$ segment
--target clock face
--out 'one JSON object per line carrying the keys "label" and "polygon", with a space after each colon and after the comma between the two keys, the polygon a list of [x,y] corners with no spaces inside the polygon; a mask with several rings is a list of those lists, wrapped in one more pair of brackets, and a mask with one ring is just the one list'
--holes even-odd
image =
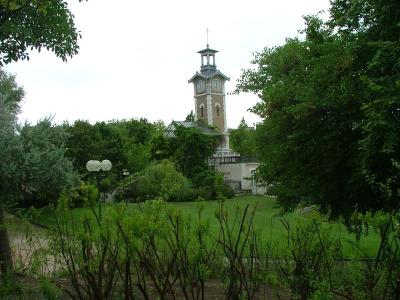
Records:
{"label": "clock face", "polygon": [[212,83],[212,87],[213,91],[217,92],[221,92],[222,88],[222,81],[220,79],[216,78],[217,79],[213,79]]}
{"label": "clock face", "polygon": [[203,80],[198,80],[196,84],[196,91],[199,93],[203,92],[205,89],[205,81]]}

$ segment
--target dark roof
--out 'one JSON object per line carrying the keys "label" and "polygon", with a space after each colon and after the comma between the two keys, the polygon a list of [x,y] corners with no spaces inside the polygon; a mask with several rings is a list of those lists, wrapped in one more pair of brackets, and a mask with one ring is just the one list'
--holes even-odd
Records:
{"label": "dark roof", "polygon": [[217,130],[209,127],[198,122],[186,121],[172,121],[166,128],[163,135],[170,138],[175,137],[175,131],[178,126],[182,126],[188,128],[196,128],[200,130],[203,134],[210,135],[218,136],[219,135],[223,135]]}
{"label": "dark roof", "polygon": [[196,53],[200,53],[202,54],[208,52],[216,53],[219,51],[209,48],[207,44],[207,48],[199,51]]}
{"label": "dark roof", "polygon": [[220,76],[226,80],[230,80],[230,78],[225,75],[218,70],[214,69],[207,69],[209,70],[204,70],[199,73],[200,72],[196,72],[194,76],[193,76],[188,80],[188,84],[189,83],[193,82],[195,78],[200,77],[206,79],[219,75]]}

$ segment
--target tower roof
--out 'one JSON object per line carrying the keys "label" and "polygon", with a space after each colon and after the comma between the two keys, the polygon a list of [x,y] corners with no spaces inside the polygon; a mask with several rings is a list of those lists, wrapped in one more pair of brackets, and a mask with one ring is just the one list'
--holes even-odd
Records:
{"label": "tower roof", "polygon": [[204,79],[208,79],[215,76],[219,75],[220,76],[225,80],[229,81],[231,79],[218,70],[202,70],[201,73],[197,72],[196,72],[194,76],[191,77],[188,81],[188,83],[190,83],[194,81],[197,77],[200,77]]}
{"label": "tower roof", "polygon": [[229,77],[228,77],[222,73],[216,68],[215,59],[215,53],[219,52],[218,51],[210,48],[209,47],[208,43],[206,48],[197,52],[201,55],[201,67],[200,72],[196,72],[194,76],[188,80],[189,83],[193,82],[197,77],[200,77],[204,79],[208,79],[215,76],[219,76],[223,78],[225,80],[229,80]]}
{"label": "tower roof", "polygon": [[197,53],[203,54],[204,53],[208,53],[206,52],[211,53],[212,53],[214,54],[218,52],[219,51],[209,48],[209,45],[207,45],[207,48],[199,51]]}

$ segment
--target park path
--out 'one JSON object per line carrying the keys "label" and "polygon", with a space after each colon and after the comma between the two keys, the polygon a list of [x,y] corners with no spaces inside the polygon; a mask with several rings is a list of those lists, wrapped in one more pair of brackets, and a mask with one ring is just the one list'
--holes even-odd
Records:
{"label": "park path", "polygon": [[15,215],[7,214],[6,217],[8,228],[10,243],[13,259],[14,266],[17,272],[27,274],[52,275],[60,266],[50,248],[49,232],[44,228],[21,219]]}

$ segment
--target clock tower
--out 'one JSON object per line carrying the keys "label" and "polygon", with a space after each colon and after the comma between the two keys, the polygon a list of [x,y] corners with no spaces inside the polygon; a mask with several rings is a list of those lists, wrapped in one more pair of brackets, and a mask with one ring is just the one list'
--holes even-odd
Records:
{"label": "clock tower", "polygon": [[229,150],[229,143],[226,120],[225,83],[229,78],[220,72],[216,67],[215,55],[218,51],[210,48],[207,43],[207,48],[198,52],[201,57],[201,66],[200,71],[196,72],[194,76],[189,81],[189,83],[193,83],[194,87],[195,117],[196,121],[200,121],[207,125],[216,127],[224,137],[221,146],[223,150]]}

